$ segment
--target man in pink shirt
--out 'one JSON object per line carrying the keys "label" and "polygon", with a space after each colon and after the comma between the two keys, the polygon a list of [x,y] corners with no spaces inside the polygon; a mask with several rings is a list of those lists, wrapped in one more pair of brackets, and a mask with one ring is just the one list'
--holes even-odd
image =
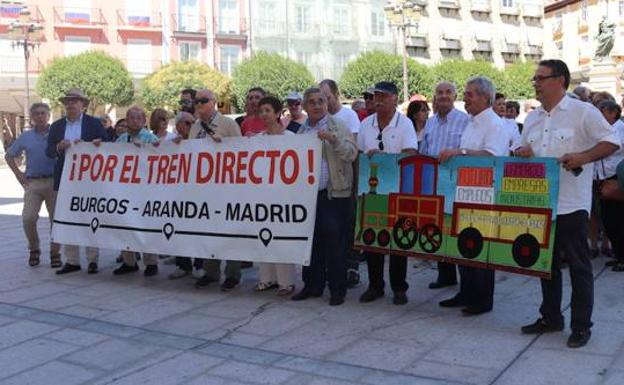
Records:
{"label": "man in pink shirt", "polygon": [[263,120],[259,116],[259,108],[258,103],[267,93],[260,87],[254,87],[248,91],[246,99],[245,111],[246,113],[244,117],[240,117],[235,121],[240,125],[242,136],[253,136],[263,132],[266,130],[266,126]]}

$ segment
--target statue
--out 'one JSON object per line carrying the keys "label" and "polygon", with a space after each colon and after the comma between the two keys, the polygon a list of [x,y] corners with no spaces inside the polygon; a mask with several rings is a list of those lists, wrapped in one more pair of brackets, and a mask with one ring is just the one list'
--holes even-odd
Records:
{"label": "statue", "polygon": [[596,37],[597,44],[595,54],[595,58],[597,61],[601,61],[609,57],[610,52],[614,46],[615,36],[615,23],[608,21],[606,17],[603,17],[599,24],[599,31]]}

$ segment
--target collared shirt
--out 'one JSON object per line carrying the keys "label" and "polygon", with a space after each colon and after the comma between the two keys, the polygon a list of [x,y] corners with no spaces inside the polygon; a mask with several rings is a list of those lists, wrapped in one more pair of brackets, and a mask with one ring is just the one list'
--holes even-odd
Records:
{"label": "collared shirt", "polygon": [[[380,142],[383,142],[383,148],[382,152],[389,153],[399,153],[403,150],[408,149],[418,149],[418,139],[413,124],[409,118],[397,111],[395,113],[387,126],[382,129],[379,128],[378,116],[376,113],[368,117],[361,123],[360,130],[357,139],[358,148],[365,153],[371,150],[379,150]],[[381,140],[378,139],[381,132]]]}
{"label": "collared shirt", "polygon": [[241,130],[238,124],[232,119],[223,115],[219,112],[215,112],[208,122],[203,122],[213,133],[212,135],[208,135],[202,124],[201,119],[197,119],[190,129],[189,134],[189,139],[211,138],[220,138],[241,136]]}
{"label": "collared shirt", "polygon": [[624,122],[620,120],[617,120],[612,126],[620,141],[620,148],[616,152],[605,158],[594,163],[595,167],[595,173],[596,179],[601,180],[607,179],[616,175],[616,170],[617,166],[624,158]]}
{"label": "collared shirt", "polygon": [[266,131],[266,125],[264,121],[258,116],[246,116],[242,122],[240,126],[241,128],[241,132],[243,136],[253,136]]}
{"label": "collared shirt", "polygon": [[504,124],[505,130],[509,136],[509,150],[512,151],[517,147],[520,140],[520,132],[519,127],[515,120],[506,118],[501,118]]}
{"label": "collared shirt", "polygon": [[[313,126],[310,125],[309,118],[305,121],[299,130],[297,134],[308,134],[317,133],[321,130],[325,130],[328,128],[329,114],[328,114],[316,123],[317,124]],[[319,191],[327,189],[329,182],[329,164],[327,160],[323,157],[322,159],[320,181],[319,182]]]}
{"label": "collared shirt", "polygon": [[7,151],[7,155],[12,158],[19,157],[24,151],[26,154],[26,165],[25,174],[27,178],[32,178],[51,177],[54,172],[54,167],[57,159],[48,158],[45,152],[47,146],[47,142],[49,131],[49,127],[44,133],[39,133],[33,128],[20,135]]}
{"label": "collared shirt", "polygon": [[[521,138],[521,146],[530,146],[537,157],[560,157],[565,154],[581,152],[591,149],[600,142],[608,142],[620,146],[620,141],[615,132],[599,111],[591,104],[570,98],[566,95],[550,112],[545,111],[541,106],[528,114],[525,120],[524,127]],[[583,165],[583,171],[577,176],[561,167],[559,185],[558,214],[567,214],[580,210],[591,211],[593,164]]]}
{"label": "collared shirt", "polygon": [[507,133],[506,128],[501,118],[490,107],[481,112],[477,116],[471,117],[462,135],[460,143],[460,147],[469,150],[482,151],[486,151],[493,156],[505,156],[509,154],[509,136]]}
{"label": "collared shirt", "polygon": [[66,117],[66,125],[64,139],[72,142],[81,138],[83,114],[81,114],[79,118],[75,121],[71,121]]}
{"label": "collared shirt", "polygon": [[331,116],[339,120],[348,128],[351,133],[356,134],[359,132],[360,126],[360,121],[356,112],[349,108],[342,106],[340,110]]}
{"label": "collared shirt", "polygon": [[438,157],[441,151],[447,149],[454,149],[459,148],[462,135],[469,121],[469,115],[454,108],[443,118],[436,114],[427,120],[424,131],[422,143],[419,153],[431,156]]}
{"label": "collared shirt", "polygon": [[142,143],[151,143],[158,142],[160,139],[149,130],[145,128],[141,128],[141,129],[135,136],[130,136],[128,132],[122,134],[116,141],[118,143],[131,143],[136,141]]}

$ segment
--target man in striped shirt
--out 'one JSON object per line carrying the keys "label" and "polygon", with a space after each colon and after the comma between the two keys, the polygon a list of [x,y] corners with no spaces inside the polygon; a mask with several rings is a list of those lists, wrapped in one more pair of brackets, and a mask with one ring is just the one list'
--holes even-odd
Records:
{"label": "man in striped shirt", "polygon": [[[438,83],[435,89],[436,113],[426,121],[424,135],[419,152],[424,155],[438,157],[441,151],[445,149],[459,149],[461,138],[464,131],[469,122],[469,115],[454,108],[454,104],[456,97],[456,88],[454,84],[445,81]],[[429,284],[429,289],[436,289],[457,284],[456,268],[454,264],[438,262],[438,277],[436,281]]]}

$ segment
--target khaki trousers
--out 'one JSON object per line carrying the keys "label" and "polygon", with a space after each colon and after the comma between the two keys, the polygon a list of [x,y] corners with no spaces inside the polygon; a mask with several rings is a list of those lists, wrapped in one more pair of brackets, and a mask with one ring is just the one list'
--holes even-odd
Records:
{"label": "khaki trousers", "polygon": [[[131,251],[122,251],[123,263],[129,266],[136,266],[135,252]],[[158,265],[158,255],[149,253],[142,253],[143,263],[144,261],[145,266],[154,265]]]}
{"label": "khaki trousers", "polygon": [[[22,214],[23,226],[28,243],[28,247],[30,251],[40,250],[40,242],[37,229],[37,224],[41,207],[44,202],[50,218],[50,227],[52,225],[56,200],[56,193],[53,188],[53,177],[40,179],[30,179],[24,191],[24,201]],[[60,252],[60,245],[56,243],[50,243],[50,255],[58,255]]]}
{"label": "khaki trousers", "polygon": [[[64,253],[66,258],[66,262],[72,265],[80,265],[80,261],[79,246],[73,245],[64,245]],[[87,260],[89,263],[93,262],[98,264],[99,252],[99,248],[95,247],[85,247],[86,251]]]}

